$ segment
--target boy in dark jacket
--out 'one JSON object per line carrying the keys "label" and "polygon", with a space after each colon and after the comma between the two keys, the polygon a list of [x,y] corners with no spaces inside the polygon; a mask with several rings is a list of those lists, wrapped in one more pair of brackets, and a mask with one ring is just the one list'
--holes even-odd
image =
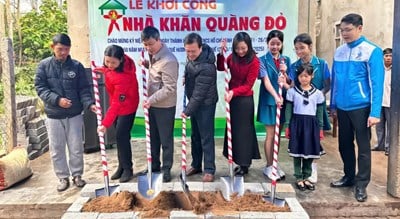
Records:
{"label": "boy in dark jacket", "polygon": [[[84,162],[83,161],[83,136],[82,134],[83,120],[82,112],[84,108],[90,108],[94,113],[96,110],[91,92],[91,87],[85,73],[83,65],[70,57],[71,40],[67,34],[58,34],[53,37],[53,41],[51,47],[53,51],[53,56],[46,58],[39,63],[36,73],[35,80],[35,86],[38,96],[43,100],[47,117],[46,123],[49,139],[49,143],[50,153],[55,173],[59,180],[59,184],[56,189],[60,192],[66,190],[69,186],[69,178],[72,174],[73,180],[73,184],[79,187],[83,187],[86,183],[82,178]],[[66,150],[65,145],[68,149],[68,156],[69,160],[67,160]]]}

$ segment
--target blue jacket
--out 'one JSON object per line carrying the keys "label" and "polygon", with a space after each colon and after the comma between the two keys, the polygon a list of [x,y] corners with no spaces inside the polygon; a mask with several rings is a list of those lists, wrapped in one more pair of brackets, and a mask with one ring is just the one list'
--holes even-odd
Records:
{"label": "blue jacket", "polygon": [[332,69],[331,92],[331,109],[335,110],[336,108],[347,111],[360,109],[371,106],[370,117],[380,118],[380,115],[383,91],[384,73],[383,54],[381,49],[369,41],[362,35],[358,40],[338,47],[335,53]]}
{"label": "blue jacket", "polygon": [[[263,79],[264,77],[268,76],[272,86],[273,86],[276,92],[278,93],[279,88],[278,79],[280,73],[278,68],[276,66],[273,59],[274,59],[272,54],[270,53],[272,52],[267,52],[267,53],[259,58],[260,60],[260,68],[259,79]],[[263,82],[261,81],[260,85],[259,94],[259,107],[270,106],[276,106],[275,100],[273,96],[268,92]],[[291,61],[289,57],[280,54],[279,59],[283,58],[285,60],[285,64],[288,66],[288,70],[291,64]],[[286,96],[286,90],[282,88],[282,96],[285,100]]]}

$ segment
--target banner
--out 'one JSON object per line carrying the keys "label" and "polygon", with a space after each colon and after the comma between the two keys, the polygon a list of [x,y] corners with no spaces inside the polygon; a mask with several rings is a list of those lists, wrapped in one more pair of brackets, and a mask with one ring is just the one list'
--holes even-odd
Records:
{"label": "banner", "polygon": [[[293,51],[293,39],[297,35],[298,13],[298,1],[288,0],[118,0],[101,1],[97,0],[89,0],[90,57],[98,65],[102,64],[104,49],[110,44],[120,45],[125,51],[137,64],[143,47],[140,37],[141,31],[147,26],[153,26],[159,29],[162,40],[176,56],[179,62],[178,100],[176,116],[179,117],[182,110],[183,87],[182,79],[186,58],[183,42],[184,37],[191,32],[198,32],[202,37],[204,42],[212,47],[217,55],[221,40],[226,39],[228,43],[228,51],[231,51],[232,40],[235,34],[242,31],[247,32],[252,38],[253,46],[259,56],[263,55],[268,51],[266,40],[269,31],[276,29],[283,31],[285,35],[284,48],[284,53],[293,59],[295,55]],[[224,72],[218,72],[218,79],[219,101],[217,108],[216,117],[225,117],[224,94]],[[254,98],[257,105],[259,80],[254,87]],[[137,74],[140,89],[142,86],[140,67],[137,65]],[[140,106],[136,115],[144,116]]]}

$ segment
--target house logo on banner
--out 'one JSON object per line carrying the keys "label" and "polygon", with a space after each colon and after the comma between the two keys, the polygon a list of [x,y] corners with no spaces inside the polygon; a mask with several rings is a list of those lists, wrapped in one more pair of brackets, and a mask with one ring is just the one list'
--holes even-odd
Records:
{"label": "house logo on banner", "polygon": [[[125,10],[128,8],[117,0],[109,0],[99,7],[101,14],[105,19],[109,19],[110,21],[108,29],[108,36],[113,32],[114,28],[114,27],[119,31],[121,30],[117,21],[119,19],[125,15]],[[122,15],[118,14],[118,11],[122,11]],[[104,14],[106,10],[109,10],[107,14]]]}

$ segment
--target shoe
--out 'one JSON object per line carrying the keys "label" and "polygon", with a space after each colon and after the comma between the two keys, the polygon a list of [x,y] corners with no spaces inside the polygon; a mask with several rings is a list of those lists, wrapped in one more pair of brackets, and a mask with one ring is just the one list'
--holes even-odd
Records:
{"label": "shoe", "polygon": [[278,176],[274,176],[272,173],[272,168],[274,167],[270,166],[265,166],[263,170],[263,174],[269,178],[271,180],[279,180],[280,178],[278,173]]}
{"label": "shoe", "polygon": [[85,186],[86,184],[86,182],[82,179],[80,175],[73,177],[73,180],[72,181],[74,185],[80,188]]}
{"label": "shoe", "polygon": [[121,183],[130,181],[133,177],[133,173],[132,169],[123,169],[123,171],[119,180]]}
{"label": "shoe", "polygon": [[[136,173],[137,176],[142,175],[146,175],[148,173],[148,169],[143,170]],[[160,169],[153,169],[152,167],[152,173],[160,173]]]}
{"label": "shoe", "polygon": [[281,169],[279,165],[278,166],[277,170],[279,179],[277,180],[281,180],[285,179],[285,172]]}
{"label": "shoe", "polygon": [[345,176],[340,179],[341,180],[335,181],[330,183],[330,186],[334,188],[345,187],[350,187],[354,185],[354,180],[349,178]]}
{"label": "shoe", "polygon": [[60,192],[65,191],[68,187],[69,189],[70,182],[69,184],[69,179],[67,178],[61,178],[63,179],[59,179],[59,184],[57,186],[57,191]]}
{"label": "shoe", "polygon": [[205,173],[202,179],[203,182],[213,182],[214,180],[214,175],[209,173]]}
{"label": "shoe", "polygon": [[243,175],[248,174],[248,167],[246,166],[238,166],[234,168],[234,174],[238,176],[245,176]]}
{"label": "shoe", "polygon": [[305,191],[306,189],[305,185],[303,180],[298,180],[296,183],[296,187],[301,191]]}
{"label": "shoe", "polygon": [[123,170],[121,167],[118,167],[115,173],[111,176],[111,180],[115,180],[120,178],[122,174]]}
{"label": "shoe", "polygon": [[362,187],[356,186],[355,191],[355,197],[358,202],[362,202],[366,201],[367,197],[367,195],[366,188]]}
{"label": "shoe", "polygon": [[389,148],[385,148],[385,155],[388,156],[389,154]]}
{"label": "shoe", "polygon": [[163,182],[170,182],[172,178],[171,175],[170,171],[168,170],[166,171],[164,171],[163,174]]}
{"label": "shoe", "polygon": [[385,149],[383,148],[378,147],[380,146],[376,146],[370,150],[373,151],[385,151]]}
{"label": "shoe", "polygon": [[197,174],[202,173],[202,170],[200,169],[196,169],[192,167],[190,167],[189,170],[186,171],[186,176],[191,176]]}
{"label": "shoe", "polygon": [[311,175],[308,179],[310,182],[315,184],[316,182],[317,184],[318,176],[317,169],[317,165],[316,163],[312,163],[312,171]]}
{"label": "shoe", "polygon": [[306,188],[306,189],[314,191],[315,190],[315,186],[312,182],[307,179],[305,181],[304,179],[304,184]]}

